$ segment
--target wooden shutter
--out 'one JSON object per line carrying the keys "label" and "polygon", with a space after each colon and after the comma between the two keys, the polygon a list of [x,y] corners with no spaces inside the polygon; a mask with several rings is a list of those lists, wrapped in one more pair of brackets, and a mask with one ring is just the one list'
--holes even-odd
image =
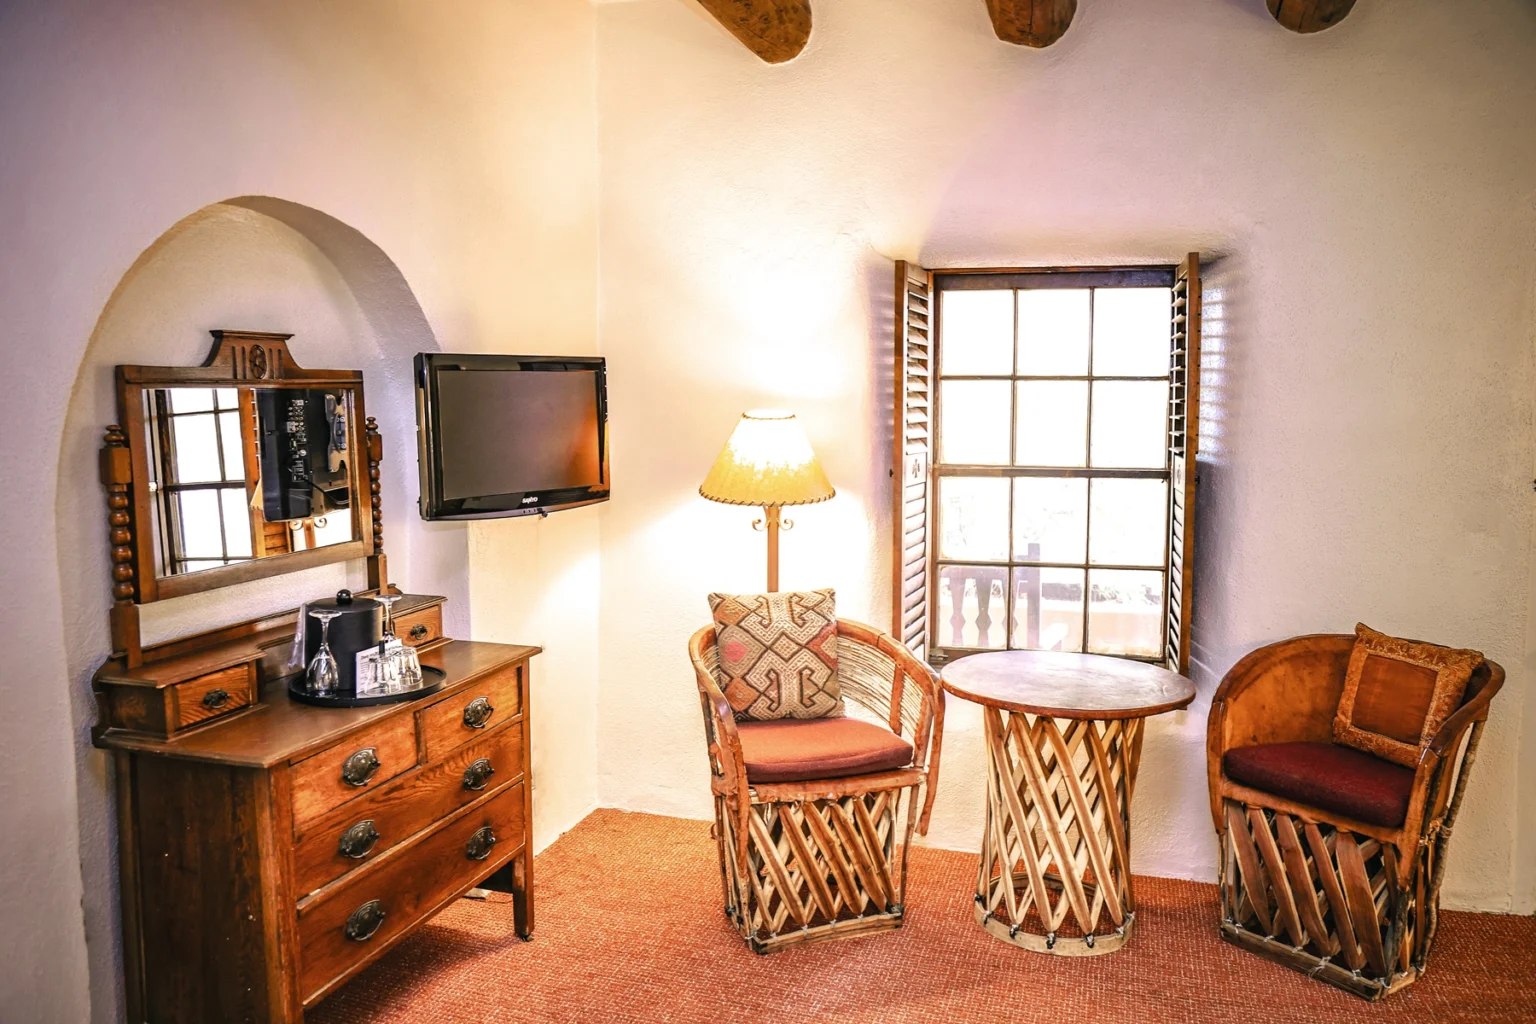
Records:
{"label": "wooden shutter", "polygon": [[895,291],[893,481],[893,635],[910,648],[919,659],[926,660],[929,652],[928,553],[930,482],[932,365],[930,331],[931,274],[926,270],[901,260],[895,265]]}
{"label": "wooden shutter", "polygon": [[1190,253],[1178,267],[1173,287],[1172,302],[1168,437],[1170,460],[1168,571],[1166,614],[1165,666],[1187,676],[1189,667],[1195,497],[1197,478],[1198,422],[1199,415],[1201,291],[1198,253]]}

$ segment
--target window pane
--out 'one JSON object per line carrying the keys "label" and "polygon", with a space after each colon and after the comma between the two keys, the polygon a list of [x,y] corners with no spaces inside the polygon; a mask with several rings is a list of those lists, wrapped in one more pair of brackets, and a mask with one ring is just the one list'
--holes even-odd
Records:
{"label": "window pane", "polygon": [[1084,570],[1074,569],[1021,567],[1013,569],[1013,646],[1017,648],[1077,652],[1082,651]]}
{"label": "window pane", "polygon": [[941,383],[941,402],[940,459],[944,462],[963,465],[1005,465],[1009,460],[1010,406],[1010,383],[1002,381],[946,381]]}
{"label": "window pane", "polygon": [[349,509],[339,509],[329,514],[316,519],[314,523],[317,548],[352,540],[351,513]]}
{"label": "window pane", "polygon": [[991,291],[941,291],[943,341],[940,354],[942,374],[969,375],[1009,375],[1013,362],[1013,293],[1008,290]]}
{"label": "window pane", "polygon": [[1015,463],[1019,465],[1077,467],[1085,466],[1088,383],[1074,381],[1019,382],[1017,395],[1018,407]]}
{"label": "window pane", "polygon": [[1083,563],[1085,559],[1087,527],[1087,479],[1018,478],[1014,482],[1013,542],[1015,560]]}
{"label": "window pane", "polygon": [[195,560],[182,563],[182,572],[190,573],[223,566],[229,563],[223,560]]}
{"label": "window pane", "polygon": [[187,558],[224,558],[220,527],[221,516],[218,492],[214,490],[197,490],[177,493],[181,542],[180,556]]}
{"label": "window pane", "polygon": [[222,443],[224,463],[224,479],[244,481],[244,465],[240,431],[239,416],[237,412],[225,412],[219,414],[220,439]]}
{"label": "window pane", "polygon": [[238,410],[237,390],[233,388],[222,388],[216,390],[215,395],[217,407],[222,410]]}
{"label": "window pane", "polygon": [[1087,375],[1089,358],[1090,314],[1088,289],[1042,289],[1018,291],[1018,373],[1046,375]]}
{"label": "window pane", "polygon": [[174,436],[175,454],[175,481],[181,483],[221,481],[217,442],[213,414],[198,415],[173,417],[171,421]]}
{"label": "window pane", "polygon": [[228,488],[220,491],[228,553],[232,557],[249,558],[252,554],[251,529],[251,518],[244,488]]}
{"label": "window pane", "polygon": [[1092,480],[1090,491],[1090,562],[1100,564],[1163,566],[1165,560],[1166,536],[1167,482],[1162,480],[1100,478]]}
{"label": "window pane", "polygon": [[1166,376],[1169,371],[1171,323],[1171,290],[1167,288],[1104,288],[1095,290],[1093,326],[1093,366],[1095,375],[1120,376]]}
{"label": "window pane", "polygon": [[940,534],[939,555],[944,558],[1006,561],[1008,556],[1008,480],[1001,478],[975,478],[941,477],[939,481],[940,516]]}
{"label": "window pane", "polygon": [[170,400],[170,406],[172,414],[207,411],[213,409],[214,391],[208,388],[178,387],[166,390]]}
{"label": "window pane", "polygon": [[939,571],[937,611],[938,615],[936,642],[938,646],[998,649],[1006,646],[1006,591],[1007,569],[999,567],[945,566]]}
{"label": "window pane", "polygon": [[1163,607],[1163,573],[1156,570],[1090,570],[1089,653],[1154,657],[1162,653]]}
{"label": "window pane", "polygon": [[1091,465],[1101,468],[1164,468],[1167,459],[1166,442],[1168,387],[1167,381],[1095,381],[1093,385],[1092,443]]}

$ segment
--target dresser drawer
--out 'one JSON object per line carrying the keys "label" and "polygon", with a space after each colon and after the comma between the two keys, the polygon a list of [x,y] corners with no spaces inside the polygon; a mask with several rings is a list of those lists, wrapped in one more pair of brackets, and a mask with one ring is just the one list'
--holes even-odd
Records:
{"label": "dresser drawer", "polygon": [[361,964],[455,896],[482,880],[521,849],[524,829],[524,789],[520,782],[407,846],[394,850],[369,867],[354,873],[299,908],[300,988],[305,1005],[312,1003]]}
{"label": "dresser drawer", "polygon": [[413,647],[421,647],[442,638],[441,604],[419,610],[402,614],[393,619],[393,632],[406,644]]}
{"label": "dresser drawer", "polygon": [[448,758],[405,775],[295,830],[295,892],[304,895],[366,864],[460,808],[507,786],[523,772],[522,734],[520,728],[503,726],[454,752]]}
{"label": "dresser drawer", "polygon": [[293,768],[292,801],[295,830],[338,806],[355,799],[417,764],[417,748],[414,715],[400,714],[352,734],[348,739],[300,762]]}
{"label": "dresser drawer", "polygon": [[516,716],[522,709],[522,685],[525,674],[524,666],[516,666],[490,675],[466,688],[456,696],[439,702],[419,713],[426,758],[430,762],[441,757],[454,748],[474,739],[485,731]]}
{"label": "dresser drawer", "polygon": [[253,664],[243,664],[178,684],[172,688],[177,728],[183,728],[250,705],[254,700],[255,669]]}

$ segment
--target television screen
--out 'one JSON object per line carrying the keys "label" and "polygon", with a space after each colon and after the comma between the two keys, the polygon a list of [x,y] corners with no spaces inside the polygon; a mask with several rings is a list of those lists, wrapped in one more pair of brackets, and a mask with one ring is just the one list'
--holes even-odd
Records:
{"label": "television screen", "polygon": [[606,439],[605,364],[598,358],[424,354],[417,357],[418,409],[422,470],[422,516],[429,519],[501,516],[547,511],[605,500],[608,494]]}

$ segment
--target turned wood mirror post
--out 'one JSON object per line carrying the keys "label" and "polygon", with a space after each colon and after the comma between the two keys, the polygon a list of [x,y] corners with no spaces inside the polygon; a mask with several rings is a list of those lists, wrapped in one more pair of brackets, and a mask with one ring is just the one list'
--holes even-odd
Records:
{"label": "turned wood mirror post", "polygon": [[141,664],[140,605],[356,558],[366,559],[368,586],[376,590],[387,585],[380,493],[382,442],[374,419],[365,415],[362,372],[351,370],[306,370],[290,354],[287,334],[214,329],[211,352],[200,367],[117,366],[118,422],[107,428],[100,456],[101,479],[106,491],[111,564],[111,653],[131,669]]}

